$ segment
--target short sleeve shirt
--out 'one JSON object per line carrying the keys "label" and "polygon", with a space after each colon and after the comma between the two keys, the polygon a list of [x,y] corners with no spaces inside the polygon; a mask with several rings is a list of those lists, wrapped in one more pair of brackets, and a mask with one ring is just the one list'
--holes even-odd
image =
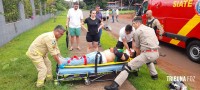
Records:
{"label": "short sleeve shirt", "polygon": [[159,42],[153,29],[142,24],[143,25],[139,25],[141,26],[135,31],[134,36],[135,45],[138,49],[139,47],[141,51],[152,49],[156,49],[159,48]]}
{"label": "short sleeve shirt", "polygon": [[37,53],[38,53],[42,56],[46,55],[48,52],[52,55],[56,55],[60,53],[60,50],[59,50],[55,36],[53,32],[48,32],[46,33],[45,33],[39,36],[34,40],[29,48],[29,50],[34,52]]}
{"label": "short sleeve shirt", "polygon": [[109,10],[106,11],[106,16],[109,16]]}
{"label": "short sleeve shirt", "polygon": [[102,17],[102,13],[100,11],[96,13],[96,18],[100,19],[101,21]]}
{"label": "short sleeve shirt", "polygon": [[112,9],[112,15],[113,17],[116,13],[114,9]]}
{"label": "short sleeve shirt", "polygon": [[90,17],[86,19],[85,19],[84,23],[86,23],[88,27],[88,34],[90,35],[94,35],[98,34],[98,29],[99,25],[101,22],[101,20],[97,18],[94,20],[93,21]]}
{"label": "short sleeve shirt", "polygon": [[120,29],[119,36],[119,41],[122,42],[124,42],[121,40],[125,38],[127,42],[131,42],[133,37],[133,33],[135,32],[134,26],[132,32],[131,33],[127,35],[125,32],[125,27],[124,27]]}
{"label": "short sleeve shirt", "polygon": [[116,15],[119,15],[119,10],[117,9],[116,11]]}
{"label": "short sleeve shirt", "polygon": [[70,20],[69,23],[69,27],[73,28],[77,28],[81,27],[81,19],[83,19],[83,14],[81,10],[80,9],[74,10],[76,9],[73,8],[69,9],[69,10],[67,14],[67,18],[71,19]]}

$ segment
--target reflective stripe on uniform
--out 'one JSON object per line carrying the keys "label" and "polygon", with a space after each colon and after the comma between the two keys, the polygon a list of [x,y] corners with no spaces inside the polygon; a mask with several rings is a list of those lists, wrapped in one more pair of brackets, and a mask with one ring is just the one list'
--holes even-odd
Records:
{"label": "reflective stripe on uniform", "polygon": [[43,56],[43,55],[40,51],[36,50],[34,50],[35,52],[41,56]]}
{"label": "reflective stripe on uniform", "polygon": [[37,80],[37,84],[43,84],[44,82],[44,80]]}
{"label": "reflective stripe on uniform", "polygon": [[[36,61],[32,60],[32,62],[35,64],[37,64],[41,61]],[[27,56],[31,56],[28,50],[26,53]]]}
{"label": "reflective stripe on uniform", "polygon": [[26,55],[29,56],[29,51],[28,52],[27,50]]}
{"label": "reflective stripe on uniform", "polygon": [[47,75],[48,78],[52,77],[52,75]]}
{"label": "reflective stripe on uniform", "polygon": [[33,60],[31,61],[35,64],[37,64],[41,61],[33,61]]}
{"label": "reflective stripe on uniform", "polygon": [[[35,51],[38,55],[43,56],[43,55],[40,51],[36,50],[32,50]],[[26,53],[27,56],[30,56],[30,52],[28,50]]]}
{"label": "reflective stripe on uniform", "polygon": [[134,58],[131,58],[129,57],[127,61],[129,62]]}

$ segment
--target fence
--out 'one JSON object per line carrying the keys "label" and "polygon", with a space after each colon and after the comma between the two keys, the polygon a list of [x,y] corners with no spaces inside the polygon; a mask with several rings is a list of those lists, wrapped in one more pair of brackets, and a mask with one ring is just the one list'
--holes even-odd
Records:
{"label": "fence", "polygon": [[21,2],[19,3],[18,8],[19,12],[20,20],[16,21],[17,22],[8,23],[5,21],[5,17],[3,13],[4,13],[4,8],[5,8],[7,7],[3,7],[3,2],[4,1],[0,0],[0,47],[5,44],[7,43],[15,37],[20,34],[32,28],[45,21],[51,17],[51,15],[49,14],[42,15],[42,12],[40,12],[40,15],[36,15],[36,13],[34,5],[34,0],[30,0],[30,1],[32,8],[32,14],[33,14],[31,18],[26,19],[25,14],[24,4]]}

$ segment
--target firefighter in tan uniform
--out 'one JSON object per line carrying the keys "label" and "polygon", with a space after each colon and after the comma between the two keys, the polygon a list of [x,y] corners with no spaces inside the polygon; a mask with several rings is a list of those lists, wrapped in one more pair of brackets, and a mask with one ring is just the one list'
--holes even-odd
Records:
{"label": "firefighter in tan uniform", "polygon": [[142,24],[142,18],[140,17],[135,17],[133,20],[133,28],[134,26],[136,30],[134,34],[133,39],[135,42],[134,50],[135,49],[137,53],[137,56],[127,64],[123,66],[121,73],[118,75],[110,86],[105,86],[104,88],[107,90],[118,90],[118,87],[122,85],[125,80],[126,80],[128,76],[130,71],[133,70],[134,70],[140,67],[144,64],[149,63],[148,68],[152,77],[154,80],[158,78],[157,76],[157,72],[153,63],[150,63],[151,62],[155,61],[159,56],[158,47],[159,49],[158,43],[159,43],[157,38],[153,29],[146,26]]}
{"label": "firefighter in tan uniform", "polygon": [[52,71],[51,61],[49,60],[48,56],[48,52],[50,53],[59,65],[61,64],[59,58],[60,57],[61,57],[59,49],[57,44],[57,40],[63,35],[65,31],[63,27],[60,25],[59,25],[55,27],[54,31],[50,32],[49,32],[42,34],[35,39],[30,46],[26,54],[32,61],[36,68],[38,72],[38,77],[36,85],[37,87],[41,87],[44,86],[44,81],[46,77],[47,79],[48,80],[53,80]]}

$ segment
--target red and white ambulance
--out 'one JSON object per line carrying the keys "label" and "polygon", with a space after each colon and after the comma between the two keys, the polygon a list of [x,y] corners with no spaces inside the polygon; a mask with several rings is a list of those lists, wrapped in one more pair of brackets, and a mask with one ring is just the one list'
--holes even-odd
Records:
{"label": "red and white ambulance", "polygon": [[[143,4],[143,8],[147,9],[148,10],[152,10],[153,12],[153,16],[158,19],[163,26],[165,33],[163,39],[160,41],[162,41],[181,47],[186,49],[188,57],[193,61],[198,62],[200,63],[200,19],[200,0],[147,0],[149,1]],[[146,17],[145,13],[142,17],[144,21],[144,25],[146,22]]]}

